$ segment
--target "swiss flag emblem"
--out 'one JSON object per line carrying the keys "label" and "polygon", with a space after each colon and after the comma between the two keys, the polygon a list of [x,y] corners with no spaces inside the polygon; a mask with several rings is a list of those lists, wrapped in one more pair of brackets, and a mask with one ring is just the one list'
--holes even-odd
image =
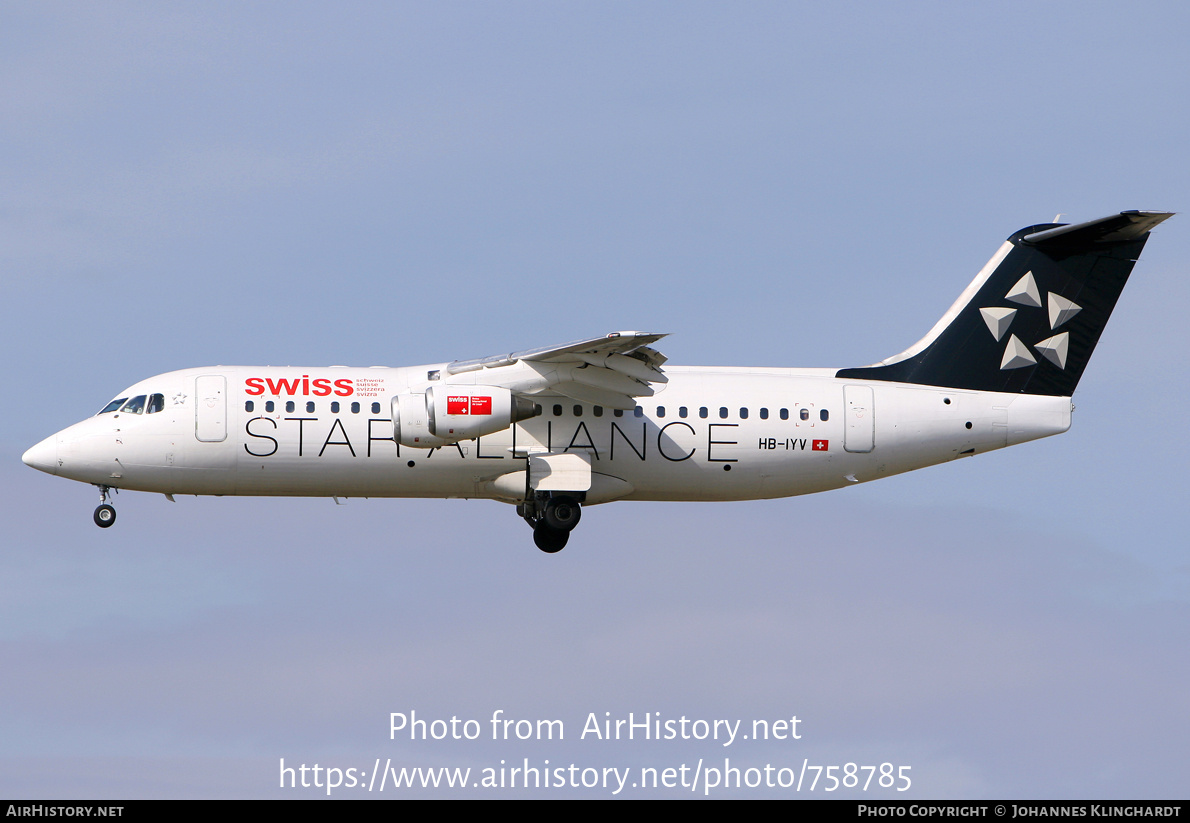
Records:
{"label": "swiss flag emblem", "polygon": [[820,440],[816,439],[812,441],[812,451],[829,451],[829,440]]}
{"label": "swiss flag emblem", "polygon": [[469,412],[469,398],[466,396],[448,396],[447,401],[447,413],[451,415],[467,415]]}

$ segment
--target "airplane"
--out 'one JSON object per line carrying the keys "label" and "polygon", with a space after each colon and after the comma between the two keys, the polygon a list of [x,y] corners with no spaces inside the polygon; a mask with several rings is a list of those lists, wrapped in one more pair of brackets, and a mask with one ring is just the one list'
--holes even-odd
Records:
{"label": "airplane", "polygon": [[1012,234],[927,335],[902,353],[868,366],[847,368],[739,368],[670,366],[654,345],[665,334],[623,331],[561,345],[414,367],[207,367],[161,374],[128,387],[94,415],[43,440],[23,454],[23,462],[41,471],[94,485],[101,491],[93,522],[106,529],[117,519],[109,494],[122,489],[177,495],[482,498],[508,502],[532,528],[536,546],[548,554],[562,550],[587,506],[621,500],[720,501],[787,497],[841,488],[1065,432],[1071,425],[1071,397],[1152,228],[1173,215],[1169,212],[1126,211],[1080,224],[1035,224]]}

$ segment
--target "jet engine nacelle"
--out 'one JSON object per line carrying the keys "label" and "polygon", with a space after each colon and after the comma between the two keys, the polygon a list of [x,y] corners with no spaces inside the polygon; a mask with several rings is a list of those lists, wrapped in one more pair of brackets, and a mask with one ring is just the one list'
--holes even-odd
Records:
{"label": "jet engine nacelle", "polygon": [[415,448],[435,448],[501,431],[520,421],[540,414],[540,407],[531,401],[514,395],[508,388],[485,386],[440,386],[430,386],[425,393],[405,393],[392,398],[392,413],[395,441],[402,445]]}

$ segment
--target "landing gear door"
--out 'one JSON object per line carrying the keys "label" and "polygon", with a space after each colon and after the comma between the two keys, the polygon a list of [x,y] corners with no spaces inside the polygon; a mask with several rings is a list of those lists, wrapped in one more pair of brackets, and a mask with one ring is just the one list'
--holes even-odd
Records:
{"label": "landing gear door", "polygon": [[844,413],[845,419],[844,448],[847,452],[858,453],[872,452],[874,445],[874,404],[873,391],[870,386],[849,385],[844,387]]}
{"label": "landing gear door", "polygon": [[204,442],[222,442],[227,438],[226,380],[223,375],[204,375],[196,378],[195,393],[195,432],[197,440]]}
{"label": "landing gear door", "polygon": [[586,491],[590,489],[592,481],[591,460],[589,455],[576,452],[557,454],[529,455],[530,485],[536,491]]}

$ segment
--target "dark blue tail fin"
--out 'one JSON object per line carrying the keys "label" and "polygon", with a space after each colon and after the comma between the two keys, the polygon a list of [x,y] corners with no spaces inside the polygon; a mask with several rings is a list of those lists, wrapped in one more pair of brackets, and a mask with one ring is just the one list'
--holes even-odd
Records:
{"label": "dark blue tail fin", "polygon": [[837,378],[878,380],[974,390],[1061,396],[1071,396],[1152,229],[1172,213],[1129,211],[1078,225],[1046,224],[1031,226],[1013,234],[929,334],[906,352],[871,366],[839,370]]}

